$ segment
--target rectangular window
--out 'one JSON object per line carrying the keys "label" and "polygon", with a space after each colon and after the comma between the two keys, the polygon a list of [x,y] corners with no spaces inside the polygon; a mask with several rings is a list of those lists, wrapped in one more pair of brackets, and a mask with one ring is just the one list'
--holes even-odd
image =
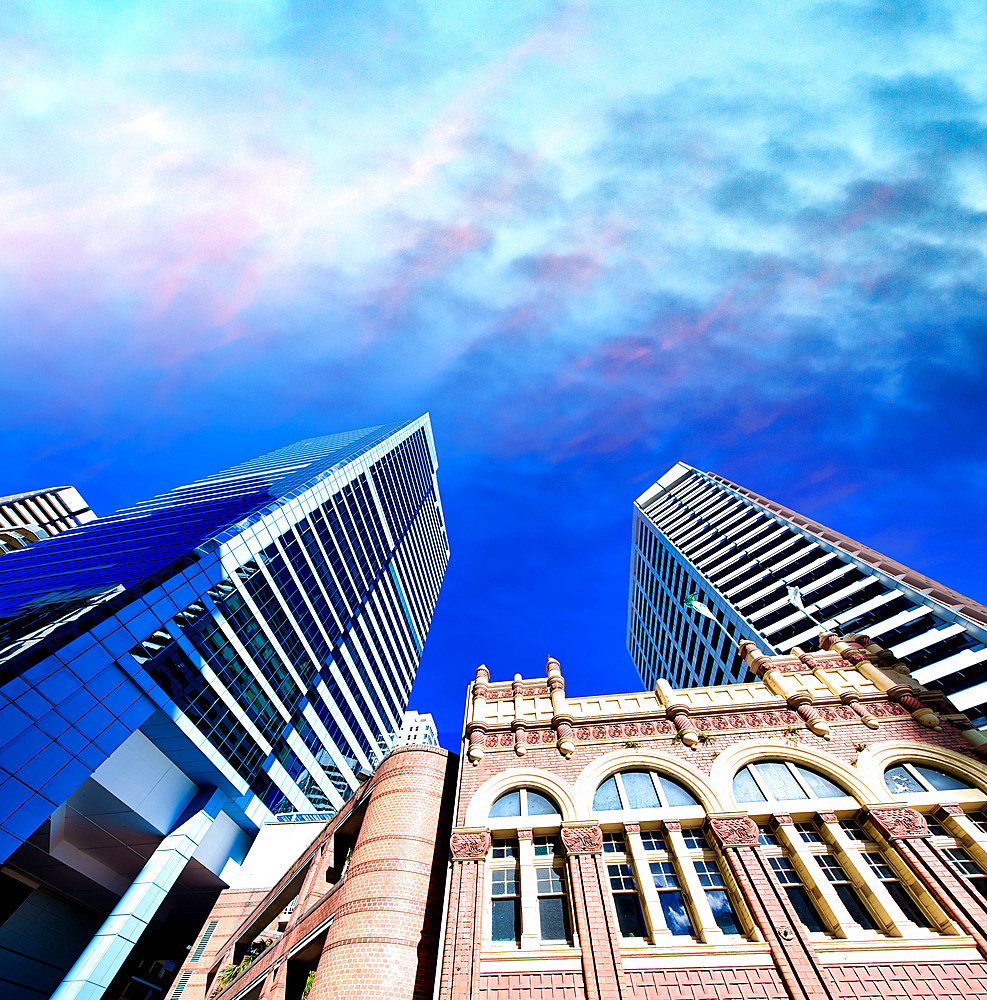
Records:
{"label": "rectangular window", "polygon": [[537,868],[536,872],[541,940],[546,941],[567,941],[570,937],[569,920],[562,874],[551,868]]}
{"label": "rectangular window", "polygon": [[558,854],[557,846],[555,838],[547,836],[533,837],[534,857],[550,857]]}
{"label": "rectangular window", "polygon": [[520,904],[516,869],[496,869],[491,872],[492,881],[491,898],[491,939],[496,942],[520,942]]}
{"label": "rectangular window", "polygon": [[814,823],[810,822],[795,823],[795,828],[803,841],[809,844],[818,845],[824,843]]}
{"label": "rectangular window", "polygon": [[862,927],[880,933],[882,928],[863,902],[857,890],[848,877],[837,857],[831,854],[821,854],[815,858],[853,920]]}
{"label": "rectangular window", "polygon": [[516,850],[514,841],[506,839],[494,839],[492,842],[492,858],[497,859],[511,859],[516,857]]}
{"label": "rectangular window", "polygon": [[604,853],[626,853],[626,848],[625,841],[623,835],[619,833],[608,832],[603,834],[603,849]]}
{"label": "rectangular window", "polygon": [[982,895],[987,896],[987,876],[972,857],[963,848],[945,848],[943,852],[954,864],[959,874],[966,877]]}
{"label": "rectangular window", "polygon": [[926,927],[932,930],[938,930],[933,923],[919,906],[905,886],[900,882],[895,872],[878,851],[866,851],[863,856],[881,882],[907,918],[917,925]]}
{"label": "rectangular window", "polygon": [[608,864],[607,868],[620,932],[623,937],[634,938],[646,938],[645,925],[635,878],[630,864]]}
{"label": "rectangular window", "polygon": [[740,935],[741,933],[725,884],[722,874],[715,861],[703,858],[695,861],[696,872],[706,893],[706,897],[717,925],[725,934]]}
{"label": "rectangular window", "polygon": [[702,830],[698,828],[684,829],[682,833],[686,848],[691,851],[696,850],[708,850],[709,846],[705,836]]}
{"label": "rectangular window", "polygon": [[826,934],[826,930],[814,905],[798,874],[786,857],[771,857],[769,861],[779,882],[793,906],[799,918],[809,932]]}
{"label": "rectangular window", "polygon": [[694,936],[694,931],[684,899],[679,887],[678,877],[673,864],[669,861],[656,861],[649,864],[652,874],[667,928],[675,936]]}

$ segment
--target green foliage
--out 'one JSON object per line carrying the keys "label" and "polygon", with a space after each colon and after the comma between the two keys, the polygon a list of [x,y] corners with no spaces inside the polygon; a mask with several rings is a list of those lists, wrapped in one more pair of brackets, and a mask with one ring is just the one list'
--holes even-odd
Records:
{"label": "green foliage", "polygon": [[303,990],[300,997],[300,1000],[307,1000],[314,981],[315,973],[314,971],[309,973]]}

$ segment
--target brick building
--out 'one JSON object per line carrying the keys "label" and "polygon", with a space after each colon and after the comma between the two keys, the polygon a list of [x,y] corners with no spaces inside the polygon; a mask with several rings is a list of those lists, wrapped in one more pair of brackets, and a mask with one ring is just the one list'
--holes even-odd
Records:
{"label": "brick building", "polygon": [[[566,698],[559,663],[549,660],[546,678],[492,682],[483,667],[470,687],[463,758],[455,778],[455,759],[424,749],[396,750],[305,854],[286,883],[244,908],[203,947],[201,938],[169,997],[200,1000],[213,988],[215,971],[239,956],[253,933],[269,925],[300,884],[301,892],[283,935],[216,995],[222,1000],[301,1000],[308,971],[315,972],[307,1000],[436,997],[442,1000],[833,1000],[840,998],[987,996],[987,768],[967,719],[902,673],[886,652],[865,639],[829,634],[819,652],[764,656],[749,642],[739,650],[756,680],[717,687]],[[422,804],[440,797],[451,814]],[[348,869],[341,853],[354,844]]]}

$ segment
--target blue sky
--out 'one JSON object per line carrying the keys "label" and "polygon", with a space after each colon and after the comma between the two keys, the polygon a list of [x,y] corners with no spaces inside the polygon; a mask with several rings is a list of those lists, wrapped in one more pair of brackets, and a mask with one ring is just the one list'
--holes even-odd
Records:
{"label": "blue sky", "polygon": [[624,645],[631,500],[678,458],[717,472],[850,534],[984,602],[987,528],[984,386],[987,200],[987,40],[982,5],[973,2],[591,3],[41,2],[11,2],[0,15],[0,493],[74,483],[102,513],[299,438],[432,412],[453,555],[412,702],[458,731],[465,684],[481,661],[499,678],[540,673],[547,652],[559,657],[573,694],[637,686]]}

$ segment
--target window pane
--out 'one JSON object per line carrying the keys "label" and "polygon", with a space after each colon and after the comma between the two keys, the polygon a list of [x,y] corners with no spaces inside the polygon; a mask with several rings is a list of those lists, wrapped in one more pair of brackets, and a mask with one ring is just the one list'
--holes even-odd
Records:
{"label": "window pane", "polygon": [[659,898],[667,926],[673,935],[693,935],[693,930],[681,892],[677,891],[663,891],[659,893]]}
{"label": "window pane", "polygon": [[492,941],[518,941],[519,915],[519,901],[515,899],[493,899],[492,904]]}
{"label": "window pane", "polygon": [[801,921],[810,932],[824,932],[825,930],[806,890],[800,886],[788,886],[785,890]]}
{"label": "window pane", "polygon": [[644,937],[645,933],[643,916],[637,893],[615,893],[614,900],[618,924],[622,937]]}
{"label": "window pane", "polygon": [[537,884],[537,890],[539,894],[562,893],[562,883],[560,875],[554,869],[548,868],[536,868]]}
{"label": "window pane", "polygon": [[569,935],[567,915],[567,909],[563,895],[539,898],[539,910],[541,939],[548,941],[559,941],[568,939]]}
{"label": "window pane", "polygon": [[713,890],[706,893],[707,898],[717,925],[724,933],[737,935],[741,933],[727,893],[723,890]]}
{"label": "window pane", "polygon": [[862,927],[876,931],[881,929],[869,910],[863,905],[854,889],[851,885],[845,883],[833,885],[837,893],[853,920]]}
{"label": "window pane", "polygon": [[493,805],[488,815],[492,818],[499,818],[520,817],[520,790],[514,790],[500,797]]}
{"label": "window pane", "polygon": [[656,808],[660,803],[650,773],[641,771],[628,771],[621,774],[625,792],[628,799],[628,808],[633,809]]}
{"label": "window pane", "polygon": [[535,791],[528,789],[526,793],[527,801],[527,816],[537,815],[558,814],[560,809],[548,798]]}
{"label": "window pane", "polygon": [[746,767],[737,772],[733,782],[733,792],[735,800],[739,803],[763,802],[767,800],[755,782],[749,768]]}
{"label": "window pane", "polygon": [[612,777],[599,786],[594,798],[593,807],[594,811],[620,810],[622,808],[620,802],[615,779]]}
{"label": "window pane", "polygon": [[926,927],[932,930],[937,929],[927,915],[921,910],[903,885],[896,880],[885,882],[885,887],[908,919],[920,926]]}
{"label": "window pane", "polygon": [[660,776],[659,779],[664,795],[667,800],[670,807],[698,805],[698,800],[684,786],[673,780],[664,776]]}
{"label": "window pane", "polygon": [[926,791],[911,774],[902,767],[898,766],[886,770],[884,775],[885,781],[890,791],[895,794]]}
{"label": "window pane", "polygon": [[846,796],[847,792],[825,777],[807,768],[796,765],[796,770],[807,785],[817,797]]}
{"label": "window pane", "polygon": [[971,788],[972,786],[949,774],[933,769],[912,764],[915,769],[934,789],[946,791]]}
{"label": "window pane", "polygon": [[608,832],[603,834],[603,853],[625,853],[626,847],[623,835],[619,833]]}
{"label": "window pane", "polygon": [[785,764],[779,761],[761,761],[753,769],[763,785],[775,800],[807,799],[808,795],[803,790]]}

